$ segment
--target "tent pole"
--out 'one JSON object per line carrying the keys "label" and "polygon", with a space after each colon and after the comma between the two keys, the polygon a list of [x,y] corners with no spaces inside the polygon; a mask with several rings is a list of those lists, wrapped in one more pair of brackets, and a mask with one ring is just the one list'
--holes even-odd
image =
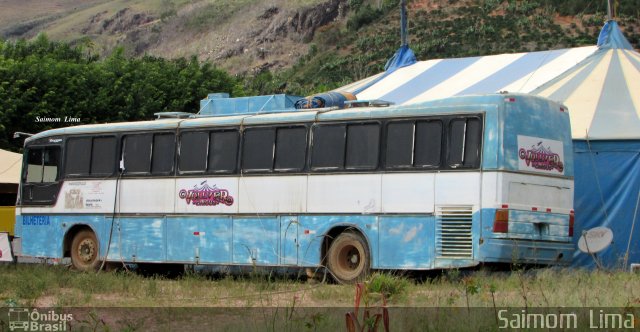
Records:
{"label": "tent pole", "polygon": [[407,17],[406,4],[406,0],[401,0],[400,4],[401,16],[401,32],[400,30],[401,38],[401,46],[403,46],[408,45],[407,40]]}
{"label": "tent pole", "polygon": [[635,225],[636,219],[637,221],[638,208],[640,205],[640,191],[639,189],[637,201],[635,208],[634,215],[630,232],[629,237],[628,243],[624,258],[624,268],[626,268],[628,261],[629,254],[630,248],[631,243]]}
{"label": "tent pole", "polygon": [[608,21],[609,21],[613,19],[613,15],[612,8],[613,8],[612,3],[613,0],[608,0],[607,3],[607,9]]}

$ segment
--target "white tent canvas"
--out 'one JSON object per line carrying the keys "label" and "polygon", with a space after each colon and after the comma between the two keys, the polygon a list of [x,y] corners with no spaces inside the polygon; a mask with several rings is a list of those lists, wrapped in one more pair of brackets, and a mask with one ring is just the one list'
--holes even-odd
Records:
{"label": "white tent canvas", "polygon": [[603,30],[604,36],[600,45],[546,51],[461,58],[425,60],[403,67],[385,75],[380,74],[343,87],[337,90],[353,93],[360,100],[380,99],[398,104],[409,104],[461,95],[492,93],[503,91],[538,94],[563,103],[568,107],[571,117],[574,139],[605,139],[613,138],[620,139],[638,138],[640,134],[640,54],[634,50],[624,38],[615,22],[611,21]]}

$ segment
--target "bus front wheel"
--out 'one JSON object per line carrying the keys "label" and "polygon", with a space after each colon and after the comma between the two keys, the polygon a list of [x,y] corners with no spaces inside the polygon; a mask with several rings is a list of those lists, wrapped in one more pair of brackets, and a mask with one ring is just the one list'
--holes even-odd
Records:
{"label": "bus front wheel", "polygon": [[97,269],[98,263],[98,254],[99,248],[97,238],[94,232],[90,230],[81,230],[74,236],[71,247],[71,261],[74,268],[81,271],[89,271]]}
{"label": "bus front wheel", "polygon": [[365,241],[361,235],[351,232],[343,232],[330,245],[327,255],[327,266],[336,281],[343,283],[352,283],[363,280],[369,274],[370,257],[368,247]]}

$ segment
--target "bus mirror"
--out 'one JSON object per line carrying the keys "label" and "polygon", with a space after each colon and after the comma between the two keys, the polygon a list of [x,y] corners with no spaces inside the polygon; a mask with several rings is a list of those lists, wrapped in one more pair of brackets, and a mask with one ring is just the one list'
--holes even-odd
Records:
{"label": "bus mirror", "polygon": [[125,169],[124,165],[124,161],[122,160],[120,160],[119,167],[120,172],[124,172]]}

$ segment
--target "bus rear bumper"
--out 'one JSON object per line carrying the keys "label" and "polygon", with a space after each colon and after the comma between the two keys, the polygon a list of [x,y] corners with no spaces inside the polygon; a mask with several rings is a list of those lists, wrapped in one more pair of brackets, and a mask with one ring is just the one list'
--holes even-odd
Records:
{"label": "bus rear bumper", "polygon": [[484,240],[483,244],[479,246],[479,260],[486,262],[509,263],[539,264],[552,265],[566,265],[570,264],[575,248],[571,242],[559,242],[532,240],[512,239],[500,239],[490,238]]}

